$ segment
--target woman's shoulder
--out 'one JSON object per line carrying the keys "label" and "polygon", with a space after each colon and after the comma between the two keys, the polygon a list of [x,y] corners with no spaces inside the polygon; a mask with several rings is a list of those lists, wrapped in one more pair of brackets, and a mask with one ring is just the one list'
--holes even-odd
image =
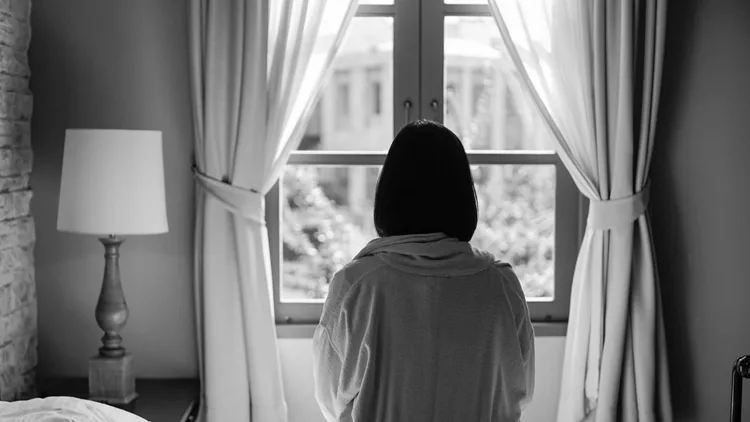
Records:
{"label": "woman's shoulder", "polygon": [[376,256],[367,256],[354,259],[336,272],[333,277],[329,289],[329,297],[332,293],[340,297],[344,296],[349,290],[367,276],[373,273],[380,268],[385,266],[384,262]]}
{"label": "woman's shoulder", "polygon": [[338,271],[334,277],[335,278],[339,278],[345,280],[350,285],[356,284],[364,278],[380,268],[384,267],[385,263],[381,259],[376,256],[365,256],[352,260]]}
{"label": "woman's shoulder", "polygon": [[505,287],[513,291],[518,298],[525,303],[525,294],[519,279],[510,263],[495,259],[493,265],[495,269],[499,274]]}
{"label": "woman's shoulder", "polygon": [[384,266],[383,261],[374,256],[365,256],[367,257],[358,258],[350,262],[335,273],[329,285],[328,292],[321,319],[321,324],[326,326],[332,323],[339,315],[344,304],[351,296],[355,291],[354,287],[362,280],[369,275],[374,273],[380,268]]}
{"label": "woman's shoulder", "polygon": [[513,269],[511,264],[500,259],[494,256],[491,252],[481,249],[474,247],[472,247],[473,252],[476,256],[480,257],[488,262],[491,262],[493,267],[497,270],[504,274],[515,276]]}
{"label": "woman's shoulder", "polygon": [[473,248],[475,254],[480,255],[485,259],[491,262],[494,269],[501,277],[503,282],[510,286],[512,290],[523,295],[523,291],[519,280],[511,264],[495,257],[494,255],[487,251],[481,250],[477,248]]}

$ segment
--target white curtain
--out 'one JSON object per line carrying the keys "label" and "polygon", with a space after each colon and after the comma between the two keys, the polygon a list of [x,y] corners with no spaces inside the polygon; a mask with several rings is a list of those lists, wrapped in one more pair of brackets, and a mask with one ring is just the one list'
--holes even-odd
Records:
{"label": "white curtain", "polygon": [[356,8],[356,0],[190,0],[189,33],[195,136],[195,175],[197,182],[195,249],[195,290],[202,397],[200,422],[248,421],[261,422],[287,421],[273,311],[268,233],[265,224],[264,196],[279,178],[290,152],[298,146],[322,86],[330,73],[331,65]]}
{"label": "white curtain", "polygon": [[574,275],[560,399],[558,407],[558,422],[600,421],[668,422],[672,420],[660,292],[655,265],[649,216],[647,212],[649,169],[651,162],[662,66],[666,8],[666,0],[490,0],[491,9],[509,51],[533,99],[555,138],[557,151],[581,192],[590,200],[589,216]]}

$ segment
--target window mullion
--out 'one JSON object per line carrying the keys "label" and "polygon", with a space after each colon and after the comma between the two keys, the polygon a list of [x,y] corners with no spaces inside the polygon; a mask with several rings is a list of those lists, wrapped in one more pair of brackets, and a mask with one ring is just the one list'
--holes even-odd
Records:
{"label": "window mullion", "polygon": [[448,16],[492,16],[491,10],[488,5],[484,4],[460,4],[452,4],[444,6],[444,14]]}
{"label": "window mullion", "polygon": [[[395,1],[394,9],[395,13],[394,23],[393,78],[393,109],[394,135],[407,121],[407,112],[409,121],[415,119],[420,115],[419,84],[419,53],[420,49],[419,22],[419,1]],[[411,106],[408,112],[405,106],[407,100]]]}
{"label": "window mullion", "polygon": [[444,99],[443,89],[444,67],[444,12],[445,6],[443,0],[419,0],[421,6],[420,21],[420,36],[421,40],[420,63],[420,80],[421,94],[420,103],[422,112],[419,117],[443,123]]}
{"label": "window mullion", "polygon": [[394,15],[394,5],[371,5],[365,4],[358,6],[355,16],[358,17],[389,17]]}
{"label": "window mullion", "polygon": [[314,152],[316,153],[300,153],[292,154],[287,164],[296,165],[336,166],[365,166],[382,165],[385,160],[386,152],[350,153],[346,152],[338,153],[330,153],[326,152],[322,153]]}

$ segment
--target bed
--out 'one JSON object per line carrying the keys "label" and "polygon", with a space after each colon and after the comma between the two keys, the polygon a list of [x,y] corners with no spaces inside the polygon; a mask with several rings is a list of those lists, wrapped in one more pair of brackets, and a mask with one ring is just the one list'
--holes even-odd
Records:
{"label": "bed", "polygon": [[7,422],[150,422],[142,418],[126,411],[102,403],[71,397],[48,397],[44,398],[37,398],[23,401],[5,402],[0,402],[0,421]]}

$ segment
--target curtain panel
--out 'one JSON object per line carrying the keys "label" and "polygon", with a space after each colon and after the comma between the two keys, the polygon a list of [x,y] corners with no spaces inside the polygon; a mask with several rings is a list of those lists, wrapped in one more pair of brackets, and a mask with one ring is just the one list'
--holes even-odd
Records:
{"label": "curtain panel", "polygon": [[579,189],[590,201],[589,215],[574,274],[560,398],[558,408],[558,422],[598,421],[668,422],[672,420],[666,351],[660,294],[653,249],[650,220],[647,213],[650,169],[659,97],[666,18],[666,0],[490,0],[490,6],[508,50],[538,110],[544,118],[556,144],[556,150]]}
{"label": "curtain panel", "polygon": [[266,226],[264,197],[280,177],[289,155],[299,144],[322,87],[329,76],[332,63],[356,9],[356,0],[190,0],[189,19],[190,66],[195,139],[195,162],[193,170],[197,183],[194,257],[196,316],[202,398],[199,420],[203,422],[243,421],[284,422],[288,419],[280,366],[273,310],[269,244]]}

